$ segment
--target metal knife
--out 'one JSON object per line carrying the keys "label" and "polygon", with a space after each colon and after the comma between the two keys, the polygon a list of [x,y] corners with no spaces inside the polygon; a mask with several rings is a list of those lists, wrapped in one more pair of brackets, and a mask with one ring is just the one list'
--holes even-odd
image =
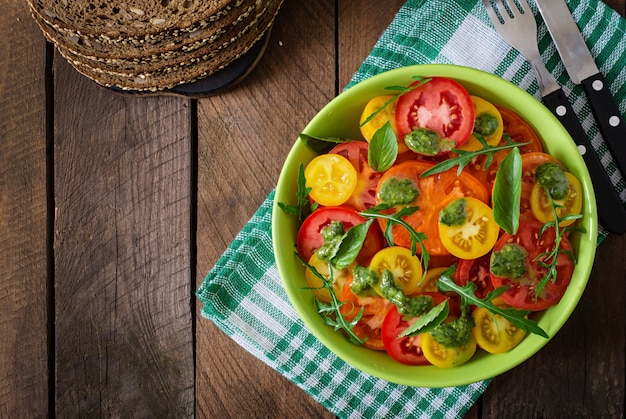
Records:
{"label": "metal knife", "polygon": [[626,178],[626,124],[619,109],[603,76],[600,72],[567,5],[564,0],[535,0],[541,14],[569,75],[574,84],[581,84],[587,97],[601,133],[605,140],[622,175]]}

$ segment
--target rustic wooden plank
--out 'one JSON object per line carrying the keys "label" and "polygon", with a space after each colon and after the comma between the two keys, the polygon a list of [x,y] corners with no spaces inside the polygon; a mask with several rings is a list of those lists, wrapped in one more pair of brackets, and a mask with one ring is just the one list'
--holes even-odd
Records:
{"label": "rustic wooden plank", "polygon": [[122,96],[99,87],[73,70],[60,56],[55,55],[55,113],[55,214],[56,414],[60,417],[191,417],[194,409],[193,357],[190,212],[191,208],[191,137],[189,100],[168,97],[139,98]]}
{"label": "rustic wooden plank", "polygon": [[47,300],[48,284],[47,269],[46,124],[45,68],[46,50],[45,40],[31,18],[26,1],[9,0],[4,2],[0,16],[0,314],[0,417],[45,417],[48,412]]}
{"label": "rustic wooden plank", "polygon": [[[325,0],[317,2],[284,2],[276,20],[267,51],[255,71],[233,90],[212,98],[199,100],[198,107],[199,142],[198,149],[198,285],[246,222],[274,187],[284,160],[298,133],[323,105],[335,95],[335,33],[334,2]],[[196,412],[198,417],[332,417],[325,409],[293,384],[245,351],[210,322],[200,316],[201,303],[199,302],[197,328],[197,392]]]}

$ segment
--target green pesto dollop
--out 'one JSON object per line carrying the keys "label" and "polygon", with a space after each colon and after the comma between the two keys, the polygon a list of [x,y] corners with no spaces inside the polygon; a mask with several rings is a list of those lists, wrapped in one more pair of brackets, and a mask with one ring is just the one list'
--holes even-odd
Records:
{"label": "green pesto dollop", "polygon": [[459,198],[449,204],[444,208],[440,211],[439,218],[440,223],[449,226],[458,226],[462,225],[466,222],[467,216],[466,210],[467,202],[466,198]]}
{"label": "green pesto dollop", "polygon": [[404,141],[408,148],[416,153],[433,156],[442,152],[446,152],[452,150],[456,144],[455,141],[444,139],[437,133],[426,128],[417,128],[405,136]]}
{"label": "green pesto dollop", "polygon": [[557,164],[552,162],[547,162],[537,167],[535,174],[536,181],[549,193],[552,198],[557,200],[566,198],[569,190],[569,184],[563,168]]}
{"label": "green pesto dollop", "polygon": [[499,122],[497,118],[493,115],[487,112],[483,112],[476,116],[475,119],[474,127],[473,131],[483,136],[488,136],[493,134],[497,130],[499,126]]}
{"label": "green pesto dollop", "polygon": [[422,295],[410,297],[404,294],[404,293],[400,288],[396,286],[393,274],[390,270],[384,270],[381,276],[380,290],[383,296],[397,307],[399,312],[404,315],[408,315],[416,317],[422,315],[434,307],[433,298],[427,295]]}
{"label": "green pesto dollop", "polygon": [[490,263],[490,270],[495,276],[515,279],[519,278],[526,273],[526,267],[525,260],[528,255],[527,251],[520,245],[513,243],[507,243],[498,251],[494,251],[491,256]]}
{"label": "green pesto dollop", "polygon": [[353,269],[353,280],[350,285],[352,292],[356,295],[361,295],[365,294],[372,289],[373,286],[379,282],[379,276],[374,270],[358,265]]}
{"label": "green pesto dollop", "polygon": [[404,205],[409,204],[415,201],[419,195],[419,191],[413,181],[409,179],[402,179],[391,177],[391,178],[382,183],[378,195],[379,199],[383,202],[392,205]]}
{"label": "green pesto dollop", "polygon": [[466,309],[465,309],[460,317],[450,322],[440,324],[430,332],[432,336],[437,342],[445,347],[460,347],[469,343],[471,339],[471,331],[475,324],[473,318]]}
{"label": "green pesto dollop", "polygon": [[321,229],[321,233],[324,243],[317,251],[317,255],[319,259],[328,262],[336,252],[337,248],[341,243],[344,233],[345,233],[342,221],[334,221]]}

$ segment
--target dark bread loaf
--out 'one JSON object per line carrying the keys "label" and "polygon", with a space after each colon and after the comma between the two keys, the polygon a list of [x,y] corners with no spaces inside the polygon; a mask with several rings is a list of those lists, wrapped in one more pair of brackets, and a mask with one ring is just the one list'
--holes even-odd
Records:
{"label": "dark bread loaf", "polygon": [[222,69],[245,53],[267,32],[284,0],[119,0],[115,4],[105,0],[28,0],[33,18],[49,41],[54,43],[60,53],[81,73],[102,85],[126,90],[156,92],[203,78]]}
{"label": "dark bread loaf", "polygon": [[57,49],[79,72],[106,87],[116,87],[122,90],[143,91],[149,91],[153,92],[171,88],[182,83],[188,83],[210,75],[226,67],[229,63],[243,55],[263,36],[272,23],[282,3],[282,0],[267,0],[267,6],[262,13],[234,37],[223,43],[215,46],[215,50],[206,55],[183,61],[178,57],[169,65],[154,71],[144,71],[144,66],[138,66],[130,71],[124,72],[119,72],[92,66],[83,60],[79,60],[68,50],[62,46],[57,45]]}

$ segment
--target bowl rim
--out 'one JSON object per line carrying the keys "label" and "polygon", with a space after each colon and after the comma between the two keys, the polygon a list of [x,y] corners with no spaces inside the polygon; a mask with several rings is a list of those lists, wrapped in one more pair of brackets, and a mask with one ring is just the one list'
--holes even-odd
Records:
{"label": "bowl rim", "polygon": [[[281,252],[288,248],[292,251],[295,238],[287,246],[283,241],[285,233],[281,219],[287,216],[277,204],[287,197],[286,191],[295,183],[293,176],[296,163],[311,159],[315,154],[297,139],[289,152],[278,179],[272,212],[272,239],[278,272],[289,299],[304,324],[325,347],[352,367],[381,379],[401,385],[424,387],[444,387],[465,385],[495,377],[519,365],[534,355],[552,339],[569,318],[580,299],[588,281],[595,256],[598,232],[595,194],[584,162],[573,141],[565,129],[546,107],[533,96],[514,84],[496,75],[473,68],[449,64],[419,64],[386,71],[358,83],[338,95],[322,108],[301,132],[318,135],[334,135],[330,133],[310,132],[319,129],[325,119],[335,117],[337,104],[344,104],[350,97],[363,95],[373,97],[373,91],[384,91],[384,87],[410,82],[410,75],[448,77],[458,81],[470,91],[488,89],[489,95],[478,95],[492,101],[499,91],[509,91],[516,99],[516,106],[507,106],[521,114],[534,129],[541,121],[562,138],[551,148],[558,149],[570,164],[574,163],[576,175],[581,181],[586,199],[584,203],[582,225],[586,232],[577,236],[579,262],[575,267],[571,283],[562,299],[550,312],[559,309],[563,314],[555,319],[544,314],[540,314],[539,323],[549,335],[549,340],[535,335],[527,335],[521,345],[504,354],[493,355],[479,352],[467,363],[452,369],[443,369],[432,366],[408,366],[397,363],[407,373],[397,374],[398,368],[386,368],[380,354],[370,349],[357,347],[324,323],[320,316],[312,318],[310,310],[305,308],[301,290],[287,280],[290,274]],[[345,354],[338,336],[347,344],[370,352],[365,360],[356,349]],[[467,368],[477,359],[492,368]],[[518,111],[527,107],[533,108],[533,115]],[[541,133],[537,132],[545,148],[550,149]],[[581,250],[585,250],[584,265],[580,264]],[[427,371],[426,377],[412,372]],[[498,357],[490,362],[481,360],[489,357]],[[495,100],[500,105],[503,100]]]}

